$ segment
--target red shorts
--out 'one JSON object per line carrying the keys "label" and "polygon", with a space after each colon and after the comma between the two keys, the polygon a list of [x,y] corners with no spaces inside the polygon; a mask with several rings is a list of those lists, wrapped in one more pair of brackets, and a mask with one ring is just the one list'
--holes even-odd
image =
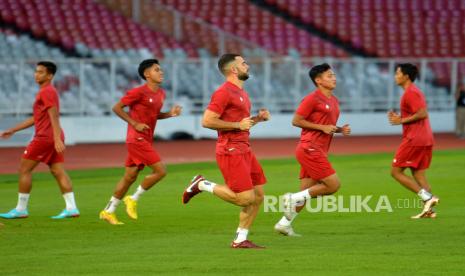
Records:
{"label": "red shorts", "polygon": [[42,162],[49,165],[56,163],[64,163],[64,157],[63,153],[59,153],[55,150],[55,146],[53,141],[46,141],[32,140],[30,144],[26,148],[22,157],[25,159],[37,161]]}
{"label": "red shorts", "polygon": [[296,157],[301,166],[301,169],[299,179],[310,178],[317,181],[325,178],[336,173],[329,162],[325,153],[318,149],[312,148],[311,146],[303,145],[298,145],[296,149]]}
{"label": "red shorts", "polygon": [[234,192],[238,193],[250,190],[254,188],[254,186],[261,185],[266,183],[266,178],[262,168],[255,156],[250,150],[249,152],[237,154],[217,154],[216,157],[217,163],[221,171],[227,186]]}
{"label": "red shorts", "polygon": [[130,167],[137,166],[141,171],[145,165],[151,165],[159,162],[161,159],[158,154],[154,149],[151,144],[145,141],[141,141],[139,142],[131,143],[127,143],[126,146],[128,151],[128,155],[125,164],[126,167]]}
{"label": "red shorts", "polygon": [[411,146],[406,143],[402,143],[399,147],[397,151],[393,160],[392,165],[394,167],[406,168],[407,167],[419,170],[421,170],[429,168],[432,158],[432,146]]}

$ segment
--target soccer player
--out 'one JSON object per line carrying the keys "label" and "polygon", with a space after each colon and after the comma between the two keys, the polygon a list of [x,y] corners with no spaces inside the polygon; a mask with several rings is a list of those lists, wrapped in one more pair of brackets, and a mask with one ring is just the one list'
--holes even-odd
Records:
{"label": "soccer player", "polygon": [[263,187],[266,182],[265,176],[261,167],[251,149],[249,142],[249,129],[257,123],[269,120],[270,115],[267,109],[261,109],[256,117],[250,117],[251,105],[248,94],[243,88],[244,83],[249,77],[249,67],[244,58],[236,54],[225,54],[218,60],[218,68],[227,80],[213,94],[210,102],[203,116],[202,125],[206,128],[217,130],[218,136],[216,147],[216,157],[217,163],[223,175],[226,185],[220,185],[207,180],[201,175],[195,176],[183,194],[183,203],[187,204],[191,198],[203,191],[209,192],[225,201],[242,207],[239,217],[239,223],[235,240],[231,243],[231,248],[253,248],[258,249],[263,247],[257,245],[247,239],[249,230],[258,213],[260,206],[263,201],[264,193]]}
{"label": "soccer player", "polygon": [[310,77],[317,89],[304,98],[295,113],[292,123],[293,125],[302,129],[300,140],[296,149],[296,157],[301,166],[300,175],[300,192],[294,193],[288,193],[284,195],[284,215],[281,219],[275,226],[275,230],[283,235],[292,236],[301,236],[293,231],[291,224],[303,207],[306,201],[315,197],[333,194],[340,188],[340,182],[338,176],[328,160],[327,155],[330,145],[334,133],[341,133],[345,136],[350,135],[351,129],[348,124],[341,127],[336,126],[339,115],[339,103],[333,92],[336,87],[336,76],[334,72],[328,64],[315,65],[309,72]]}
{"label": "soccer player", "polygon": [[[141,62],[138,68],[138,73],[141,78],[147,82],[144,85],[131,89],[123,96],[119,102],[114,105],[113,110],[121,119],[128,123],[126,143],[128,154],[125,164],[125,173],[122,179],[118,183],[113,195],[105,209],[100,212],[100,218],[114,225],[123,224],[117,218],[114,212],[122,199],[126,206],[126,212],[131,219],[138,219],[137,202],[142,194],[148,190],[161,180],[166,174],[166,169],[158,154],[152,146],[155,127],[158,120],[179,116],[183,108],[177,105],[173,106],[169,112],[160,112],[165,98],[165,92],[160,86],[163,80],[164,74],[157,59],[149,59]],[[146,176],[133,195],[124,197],[130,187],[136,180],[140,171],[145,167],[143,166],[147,166],[152,170],[151,174]],[[124,110],[125,106],[129,106],[129,113]]]}
{"label": "soccer player", "polygon": [[59,215],[51,217],[54,219],[61,219],[71,217],[78,217],[80,214],[76,206],[71,180],[63,167],[65,146],[64,141],[64,133],[61,128],[59,120],[59,98],[56,90],[52,83],[53,78],[57,70],[57,66],[53,63],[49,61],[42,61],[37,64],[34,77],[40,89],[36,96],[33,106],[33,116],[25,120],[14,127],[0,133],[0,137],[6,139],[11,137],[15,133],[21,130],[34,126],[35,132],[33,139],[27,147],[20,161],[19,176],[19,187],[18,202],[16,207],[7,213],[0,214],[0,217],[8,219],[25,218],[29,215],[27,207],[32,187],[32,173],[35,167],[41,162],[48,165],[52,174],[56,180],[66,203],[66,207]]}
{"label": "soccer player", "polygon": [[[393,125],[398,125],[402,124],[403,131],[402,138],[402,142],[397,151],[393,160],[391,172],[392,177],[408,189],[417,194],[424,201],[424,207],[421,213],[412,217],[413,219],[424,218],[435,218],[437,213],[431,208],[439,202],[439,198],[431,194],[431,188],[426,178],[426,170],[429,168],[432,158],[433,136],[428,117],[427,107],[424,95],[417,86],[413,83],[417,77],[418,73],[418,69],[415,65],[408,63],[400,64],[396,67],[395,78],[396,84],[403,88],[404,92],[400,102],[401,114],[390,111],[388,113],[388,120]],[[405,168],[410,168],[413,178],[405,174]]]}

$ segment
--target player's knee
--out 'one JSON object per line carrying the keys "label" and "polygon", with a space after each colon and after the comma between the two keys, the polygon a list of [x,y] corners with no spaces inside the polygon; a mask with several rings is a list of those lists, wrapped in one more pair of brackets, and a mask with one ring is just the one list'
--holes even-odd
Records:
{"label": "player's knee", "polygon": [[412,172],[412,176],[416,179],[422,180],[426,177],[423,176],[425,175],[416,170],[413,170]]}
{"label": "player's knee", "polygon": [[32,169],[27,166],[23,165],[21,165],[18,170],[18,173],[21,175],[25,174],[29,174],[32,173]]}
{"label": "player's knee", "polygon": [[124,178],[126,182],[131,183],[135,182],[137,178],[137,174],[135,173],[126,173],[124,177]]}
{"label": "player's knee", "polygon": [[340,182],[338,181],[332,184],[333,185],[328,186],[327,192],[329,193],[327,194],[333,194],[337,192],[339,190],[340,186]]}
{"label": "player's knee", "polygon": [[50,168],[50,171],[53,176],[57,177],[61,175],[62,174],[62,170],[60,169],[54,168]]}
{"label": "player's knee", "polygon": [[264,200],[264,196],[263,195],[259,195],[255,197],[255,205],[260,205],[262,204]]}
{"label": "player's knee", "polygon": [[238,198],[237,204],[242,207],[246,207],[251,205],[255,203],[255,197],[253,194],[249,196],[246,196]]}
{"label": "player's knee", "polygon": [[159,165],[152,168],[152,173],[157,175],[161,178],[160,179],[165,177],[167,174],[167,170],[165,165],[163,164],[161,165]]}
{"label": "player's knee", "polygon": [[391,171],[391,177],[395,178],[393,179],[398,179],[399,177],[400,172],[394,168],[392,168]]}
{"label": "player's knee", "polygon": [[247,201],[244,199],[237,199],[236,203],[238,206],[245,207],[249,205]]}
{"label": "player's knee", "polygon": [[255,203],[255,199],[253,198],[250,199],[245,199],[241,202],[243,203],[239,205],[243,206],[241,207],[246,207],[254,204]]}
{"label": "player's knee", "polygon": [[26,168],[22,167],[21,167],[18,169],[18,173],[21,175],[22,175],[26,174],[31,172]]}
{"label": "player's knee", "polygon": [[164,178],[167,174],[167,170],[165,166],[164,166],[160,168],[154,173],[156,173],[161,177],[159,178]]}
{"label": "player's knee", "polygon": [[255,199],[254,203],[257,205],[261,205],[263,203],[264,199],[264,195],[261,193],[257,194],[255,194]]}

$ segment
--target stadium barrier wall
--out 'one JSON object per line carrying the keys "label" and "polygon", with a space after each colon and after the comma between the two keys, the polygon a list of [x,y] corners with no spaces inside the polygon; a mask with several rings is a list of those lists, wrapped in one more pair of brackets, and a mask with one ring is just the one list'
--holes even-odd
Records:
{"label": "stadium barrier wall", "polygon": [[[118,117],[113,116],[111,117],[65,117],[61,118],[61,123],[66,135],[66,144],[70,145],[82,143],[119,143],[125,141],[126,133],[126,124],[122,122]],[[401,133],[401,126],[390,126],[385,113],[347,113],[340,116],[338,123],[340,125],[347,123],[351,125],[353,135],[389,135]],[[216,131],[206,129],[201,126],[201,116],[197,115],[188,115],[170,119],[158,121],[156,129],[156,135],[163,139],[170,139],[180,134],[185,134],[191,136],[195,139],[208,138],[217,138]],[[258,124],[251,130],[251,138],[286,138],[299,137],[300,130],[291,124],[293,114],[280,114],[273,116],[270,121]],[[430,112],[430,121],[434,132],[453,132],[455,121],[455,114],[452,110],[451,112]],[[24,135],[20,135],[21,139],[4,140],[0,142],[0,146],[21,146],[26,145],[33,134],[31,130]],[[24,139],[26,134],[29,139]]]}

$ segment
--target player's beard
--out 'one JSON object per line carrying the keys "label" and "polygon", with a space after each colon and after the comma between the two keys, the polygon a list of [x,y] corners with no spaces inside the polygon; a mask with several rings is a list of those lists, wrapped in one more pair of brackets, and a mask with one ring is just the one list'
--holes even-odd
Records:
{"label": "player's beard", "polygon": [[242,72],[238,74],[238,79],[242,81],[246,81],[249,77],[249,74],[246,72]]}

